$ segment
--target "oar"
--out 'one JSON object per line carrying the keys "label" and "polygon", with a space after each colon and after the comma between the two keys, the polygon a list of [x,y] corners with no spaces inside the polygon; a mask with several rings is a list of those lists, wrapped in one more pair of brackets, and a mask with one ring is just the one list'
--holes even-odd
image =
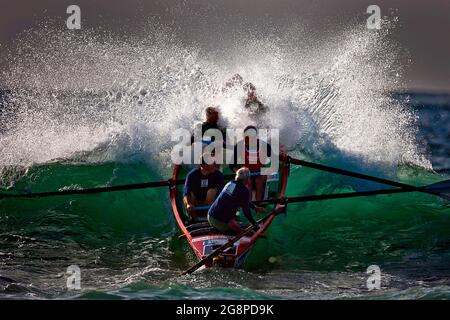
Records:
{"label": "oar", "polygon": [[426,193],[432,194],[440,197],[446,200],[450,201],[450,179],[431,184],[427,186],[423,187],[424,188]]}
{"label": "oar", "polygon": [[118,186],[102,187],[86,189],[80,189],[66,190],[47,192],[34,193],[22,194],[0,194],[0,199],[5,198],[34,198],[56,196],[70,195],[81,194],[89,194],[106,192],[119,191],[138,189],[157,187],[170,186],[170,180],[164,180],[162,181],[157,181],[137,184],[123,185]]}
{"label": "oar", "polygon": [[[178,179],[174,181],[170,179],[169,180],[165,180],[134,184],[114,186],[104,187],[91,188],[87,189],[80,189],[66,190],[46,192],[30,193],[16,194],[0,194],[0,199],[7,198],[35,198],[55,196],[77,195],[80,194],[91,194],[107,192],[111,192],[131,190],[142,189],[156,187],[167,187],[167,186],[184,184],[186,179]],[[230,179],[234,177],[234,174],[224,176],[225,179]]]}
{"label": "oar", "polygon": [[337,168],[315,163],[310,162],[303,160],[293,158],[288,156],[286,160],[290,163],[307,167],[319,170],[352,177],[366,180],[383,184],[407,189],[416,188],[416,187],[406,184],[386,179],[377,177],[355,172]]}
{"label": "oar", "polygon": [[[256,205],[261,204],[276,204],[287,203],[308,202],[324,200],[348,198],[389,194],[416,192],[420,192],[438,196],[446,200],[450,201],[450,180],[445,180],[425,186],[415,187],[412,186],[408,189],[403,188],[387,189],[382,189],[366,191],[341,193],[321,195],[313,195],[290,197],[286,197],[282,199],[278,198],[267,199],[267,200],[252,201],[252,203]],[[202,206],[197,206],[196,209],[201,210],[205,210],[209,209],[210,205],[204,205]]]}
{"label": "oar", "polygon": [[[244,236],[253,230],[254,225],[250,225],[238,234],[232,238],[215,250],[210,254],[188,269],[182,272],[180,275],[184,275],[189,274],[195,271],[202,266],[207,262],[216,256],[220,254],[225,250],[230,247],[236,242]],[[284,208],[279,208],[274,210],[269,214],[262,218],[257,221],[257,225],[261,223],[268,219],[272,215],[280,213]]]}
{"label": "oar", "polygon": [[[18,194],[0,194],[0,199],[7,198],[35,198],[55,196],[80,195],[78,194],[91,194],[107,192],[111,192],[132,190],[149,188],[156,187],[163,187],[170,186],[172,183],[172,180],[162,180],[160,181],[148,182],[144,183],[124,185],[104,187],[91,188],[87,189],[80,189],[66,190],[46,192],[30,193]],[[184,184],[186,179],[177,179],[173,184],[176,185]],[[224,176],[225,179],[230,179],[234,178],[235,174],[229,174]],[[256,176],[260,175],[260,173],[252,173],[251,176]]]}
{"label": "oar", "polygon": [[254,204],[274,204],[282,202],[285,203],[289,203],[308,202],[326,200],[358,197],[388,194],[392,194],[414,192],[421,192],[438,196],[450,202],[450,180],[445,180],[425,186],[424,186],[407,189],[403,188],[387,189],[374,190],[357,192],[352,192],[321,195],[314,195],[291,197],[287,197],[283,199],[272,199],[256,201],[253,201]]}
{"label": "oar", "polygon": [[[334,194],[314,195],[310,196],[290,197],[284,200],[288,203],[317,201],[324,200],[339,199],[348,198],[363,197],[381,195],[386,194],[390,194],[412,192],[422,192],[438,196],[446,200],[450,201],[450,180],[446,180],[438,183],[423,187],[417,187],[417,190],[410,190],[401,188],[395,189],[387,189],[364,191],[352,192],[338,193]],[[441,183],[443,184],[439,186],[434,186]]]}

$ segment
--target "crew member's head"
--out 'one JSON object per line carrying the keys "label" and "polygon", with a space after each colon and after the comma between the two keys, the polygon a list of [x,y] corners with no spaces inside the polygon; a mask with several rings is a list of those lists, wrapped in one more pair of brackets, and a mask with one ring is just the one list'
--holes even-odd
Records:
{"label": "crew member's head", "polygon": [[247,146],[250,142],[250,138],[254,139],[255,142],[258,136],[258,131],[256,127],[252,125],[248,125],[244,130],[244,133],[243,133],[245,141],[245,143]]}
{"label": "crew member's head", "polygon": [[258,100],[257,96],[256,95],[255,91],[252,91],[248,93],[247,98],[247,103],[257,102]]}
{"label": "crew member's head", "polygon": [[206,153],[206,152],[202,154],[201,158],[201,162],[200,166],[205,173],[208,174],[213,173],[216,169],[217,171],[217,165],[215,159],[215,155],[212,153]]}
{"label": "crew member's head", "polygon": [[217,123],[219,119],[219,110],[218,106],[209,106],[211,107],[207,107],[205,110],[206,121],[213,124]]}
{"label": "crew member's head", "polygon": [[247,94],[248,96],[251,93],[255,94],[256,88],[251,82],[247,82],[243,85],[243,89]]}
{"label": "crew member's head", "polygon": [[239,169],[238,169],[236,173],[235,180],[238,181],[242,182],[245,185],[247,185],[249,181],[250,177],[250,171],[248,168],[244,167],[243,167]]}
{"label": "crew member's head", "polygon": [[242,84],[243,80],[242,76],[239,74],[237,73],[233,75],[231,79],[231,81],[235,82],[236,83]]}

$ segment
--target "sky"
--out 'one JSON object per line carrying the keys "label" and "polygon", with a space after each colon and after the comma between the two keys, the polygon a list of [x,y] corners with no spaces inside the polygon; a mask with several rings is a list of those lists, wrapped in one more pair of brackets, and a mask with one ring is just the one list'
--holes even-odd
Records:
{"label": "sky", "polygon": [[[16,43],[25,30],[37,28],[38,24],[49,19],[60,22],[63,27],[67,16],[66,9],[69,5],[76,4],[82,9],[82,25],[91,28],[103,27],[114,32],[130,32],[142,25],[148,17],[158,17],[161,21],[174,24],[179,24],[184,32],[183,37],[189,38],[193,25],[206,27],[218,17],[230,17],[230,21],[244,18],[248,20],[264,18],[275,23],[293,19],[297,19],[320,33],[334,25],[338,28],[348,21],[356,19],[363,22],[368,16],[365,12],[369,5],[379,5],[382,15],[395,15],[400,19],[393,36],[403,49],[407,50],[410,60],[404,74],[404,87],[400,89],[450,93],[450,0],[444,0],[232,0],[199,0],[185,1],[163,0],[27,0],[0,0],[0,54],[9,46]],[[201,19],[205,24],[198,23]]]}

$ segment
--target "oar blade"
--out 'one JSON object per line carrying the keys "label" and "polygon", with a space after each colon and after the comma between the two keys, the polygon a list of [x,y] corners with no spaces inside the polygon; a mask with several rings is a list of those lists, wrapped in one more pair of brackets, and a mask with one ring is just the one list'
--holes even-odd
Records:
{"label": "oar blade", "polygon": [[449,201],[450,201],[450,179],[442,181],[429,185],[424,188],[428,193],[431,193]]}

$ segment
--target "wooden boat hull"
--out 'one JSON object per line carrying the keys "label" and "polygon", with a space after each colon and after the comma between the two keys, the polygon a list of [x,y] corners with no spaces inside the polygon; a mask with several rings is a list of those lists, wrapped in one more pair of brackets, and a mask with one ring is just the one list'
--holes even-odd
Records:
{"label": "wooden boat hull", "polygon": [[[233,237],[233,235],[222,234],[210,226],[207,222],[192,224],[187,223],[188,217],[182,201],[183,189],[183,185],[172,186],[170,195],[172,210],[177,223],[182,233],[181,238],[185,238],[196,255],[200,259],[204,258]],[[228,268],[238,268],[242,267],[249,253],[259,238],[264,236],[264,232],[271,224],[276,214],[275,212],[266,219],[258,231],[249,236],[244,236],[232,246],[226,250],[221,254],[205,264],[206,267],[218,266]],[[285,195],[289,170],[288,163],[281,162],[279,171],[268,178],[266,186],[266,197],[275,198],[283,197]],[[184,178],[188,171],[181,166],[175,166],[173,172],[173,180]],[[274,209],[275,205],[268,205],[266,209],[268,213]]]}

